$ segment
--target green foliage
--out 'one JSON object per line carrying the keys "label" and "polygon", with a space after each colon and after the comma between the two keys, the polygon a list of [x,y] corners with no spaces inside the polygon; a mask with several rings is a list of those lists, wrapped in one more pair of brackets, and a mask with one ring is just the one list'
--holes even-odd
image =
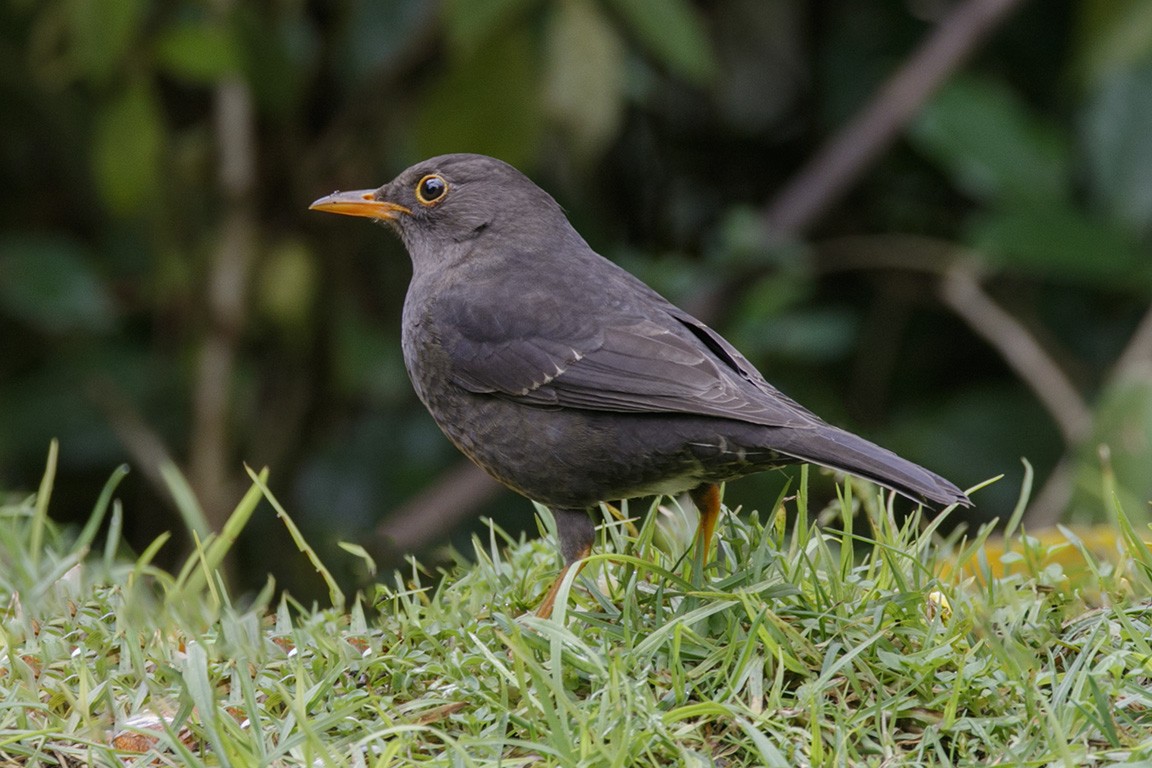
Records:
{"label": "green foliage", "polygon": [[41,332],[57,335],[72,333],[100,333],[111,329],[115,316],[114,303],[106,291],[104,282],[92,266],[92,254],[76,242],[57,237],[9,235],[0,237],[0,309]]}
{"label": "green foliage", "polygon": [[233,30],[230,26],[198,20],[182,22],[167,29],[156,41],[156,53],[159,64],[166,72],[194,83],[212,84],[226,76],[240,74],[241,58]]}
{"label": "green foliage", "polygon": [[1147,293],[1152,286],[1152,265],[1127,234],[1104,222],[1093,219],[1080,210],[1058,204],[1052,206],[1017,209],[997,209],[973,218],[969,233],[972,243],[991,264],[1008,272],[1016,272],[1043,279]]}
{"label": "green foliage", "polygon": [[1149,52],[1152,48],[1152,7],[1141,0],[1089,0],[1078,5],[1079,16],[1077,50],[1079,68],[1087,82],[1092,85],[1119,72],[1123,72],[1147,60]]}
{"label": "green foliage", "polygon": [[114,3],[100,4],[77,0],[68,0],[53,5],[48,12],[57,14],[57,19],[66,26],[71,62],[77,75],[101,85],[108,85],[121,73],[123,61],[132,55],[132,47],[139,42],[139,34],[146,19],[147,3],[142,0],[121,0]]}
{"label": "green foliage", "polygon": [[[1152,298],[1152,275],[1148,236],[1152,229],[1152,149],[1146,129],[1152,117],[1152,71],[1143,60],[1152,55],[1152,42],[1141,20],[1148,16],[1134,4],[1118,3],[1107,7],[1089,4],[1086,23],[1100,36],[1085,37],[1082,56],[1096,89],[1081,103],[1074,127],[1080,130],[1079,142],[1073,147],[1063,134],[999,83],[970,78],[957,81],[944,90],[919,120],[914,136],[918,146],[944,167],[957,185],[981,204],[965,226],[967,239],[986,268],[1043,281],[1131,293],[1146,307]],[[1152,495],[1147,476],[1152,425],[1149,421],[1145,361],[1134,367],[1128,366],[1096,381],[1094,430],[1077,445],[1069,445],[1069,462],[1076,489],[1068,509],[1072,516],[1093,518],[1103,499],[1114,494],[1133,509]],[[1102,54],[1101,37],[1123,43],[1114,54]],[[1087,178],[1083,193],[1074,185],[1076,178]]]}
{"label": "green foliage", "polygon": [[[524,612],[542,593],[557,564],[550,544],[513,539],[494,526],[437,578],[413,561],[406,573],[346,609],[305,607],[267,587],[242,606],[230,596],[216,568],[237,531],[207,542],[175,577],[151,565],[166,536],[132,560],[118,556],[120,469],[110,478],[82,532],[61,528],[48,517],[55,452],[38,495],[0,503],[0,589],[11,596],[1,629],[0,758],[49,766],[88,762],[169,761],[183,765],[278,764],[629,766],[701,765],[768,766],[898,763],[932,766],[1146,761],[1150,755],[1148,642],[1152,553],[1119,507],[1111,514],[1123,532],[1109,561],[1095,558],[1072,531],[1051,545],[1014,531],[995,557],[987,528],[970,539],[937,537],[940,520],[922,527],[918,515],[898,523],[879,497],[845,495],[818,515],[808,505],[806,478],[767,515],[724,516],[714,559],[703,569],[683,552],[681,512],[676,507],[647,509],[637,531],[627,519],[604,525],[601,547],[581,576],[565,584],[552,620]],[[268,487],[253,474],[254,484],[234,515],[243,524]],[[1065,573],[1050,557],[1077,545],[1086,568]],[[90,555],[103,520],[113,525],[102,554]]]}
{"label": "green foliage", "polygon": [[1147,139],[1147,128],[1152,120],[1152,64],[1132,70],[1121,71],[1106,80],[1087,107],[1083,123],[1083,140],[1090,185],[1089,189],[1099,210],[1108,214],[1116,223],[1143,237],[1152,234],[1152,147]]}
{"label": "green foliage", "polygon": [[1098,520],[1100,510],[1112,496],[1127,509],[1141,509],[1152,496],[1152,477],[1148,470],[1152,463],[1152,375],[1148,368],[1141,368],[1112,383],[1101,395],[1091,436],[1084,443],[1078,456],[1077,492],[1073,499],[1070,518],[1080,520]]}
{"label": "green foliage", "polygon": [[540,106],[541,82],[532,40],[524,27],[487,41],[467,56],[450,59],[447,72],[426,94],[413,137],[417,155],[422,157],[467,150],[501,157],[514,164],[524,164],[535,154],[543,127]]}
{"label": "green foliage", "polygon": [[677,74],[696,84],[703,84],[716,75],[717,65],[711,43],[701,19],[689,0],[604,0],[620,18],[637,40],[661,63]]}
{"label": "green foliage", "polygon": [[[310,78],[317,67],[321,48],[318,31],[309,24],[302,7],[296,7],[292,13],[285,12],[270,18],[255,4],[240,4],[234,11],[234,31],[226,37],[228,42],[238,48],[245,82],[249,84],[263,114],[282,120],[294,119],[305,97]],[[388,22],[384,29],[393,34],[403,35],[407,28],[385,14],[364,14],[373,20],[381,16]],[[389,49],[378,39],[374,39],[372,53]],[[356,49],[352,40],[345,40],[343,46],[350,50]]]}
{"label": "green foliage", "polygon": [[94,130],[92,151],[93,175],[98,191],[111,212],[117,215],[133,214],[150,205],[156,205],[161,188],[162,160],[165,138],[158,105],[151,89],[143,84],[133,84],[112,100],[98,117]]}
{"label": "green foliage", "polygon": [[1000,82],[976,77],[961,77],[953,80],[933,100],[916,122],[912,135],[918,146],[944,165],[962,190],[985,203],[1040,205],[1058,204],[1068,195],[1070,177],[1068,140],[1057,127],[1034,113]]}
{"label": "green foliage", "polygon": [[508,28],[516,26],[517,16],[533,5],[537,5],[536,0],[447,0],[443,5],[443,12],[446,31],[453,45],[466,55]]}
{"label": "green foliage", "polygon": [[263,315],[288,332],[291,338],[305,342],[315,317],[316,289],[319,269],[312,251],[301,241],[285,241],[270,249],[257,282],[257,301]]}

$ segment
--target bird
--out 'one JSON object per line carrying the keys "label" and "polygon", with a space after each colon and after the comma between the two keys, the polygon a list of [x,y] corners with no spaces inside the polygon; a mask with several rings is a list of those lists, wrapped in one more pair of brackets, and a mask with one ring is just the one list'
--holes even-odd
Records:
{"label": "bird", "polygon": [[595,538],[594,511],[604,502],[687,492],[700,513],[695,542],[706,558],[721,508],[720,485],[749,474],[804,461],[864,478],[927,506],[971,505],[967,496],[954,483],[861,437],[831,425],[771,385],[752,363],[721,335],[621,267],[594,252],[553,197],[510,164],[488,156],[458,152],[418,162],[378,189],[335,192],[313,201],[310,210],[376,219],[398,233],[412,261],[412,274],[403,306],[401,340],[404,363],[416,393],[444,434],[465,455],[503,485],[548,508],[554,519],[564,566],[535,613],[550,617],[564,576],[590,554]]}

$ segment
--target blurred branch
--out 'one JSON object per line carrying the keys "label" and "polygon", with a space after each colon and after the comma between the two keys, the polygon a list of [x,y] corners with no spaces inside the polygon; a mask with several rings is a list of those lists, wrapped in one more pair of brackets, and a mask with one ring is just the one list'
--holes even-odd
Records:
{"label": "blurred branch", "polygon": [[[1090,434],[1093,417],[1091,409],[1056,363],[1029,331],[990,297],[970,269],[959,260],[963,250],[955,244],[927,237],[902,234],[839,238],[819,244],[817,265],[823,270],[868,269],[897,269],[919,272],[939,278],[939,293],[943,301],[979,335],[989,343],[1036,395],[1060,430],[1065,442],[1065,453],[1029,505],[1026,518],[1030,527],[1041,528],[1054,525],[1067,507],[1073,490],[1074,452]],[[1113,379],[1152,356],[1152,314],[1150,310],[1112,373]]]}
{"label": "blurred branch", "polygon": [[[1074,490],[1073,476],[1078,466],[1072,446],[1069,446],[1028,509],[1027,521],[1034,529],[1054,525],[1060,521]],[[1107,388],[1144,370],[1152,363],[1152,308],[1143,318],[1108,375],[1103,388]]]}
{"label": "blurred branch", "polygon": [[503,490],[502,486],[471,462],[464,460],[457,463],[438,477],[436,482],[398,508],[376,528],[375,535],[385,550],[403,553],[415,551],[428,544],[430,540],[440,538]]}
{"label": "blurred branch", "polygon": [[[867,170],[868,166],[893,143],[935,90],[955,71],[967,57],[1023,0],[966,0],[946,16],[854,119],[842,128],[775,197],[763,212],[769,240],[802,234]],[[377,530],[378,535],[414,549],[473,514],[499,487],[470,462],[461,462],[430,487],[391,516]],[[751,283],[746,273],[703,296],[689,308],[707,322],[713,322],[723,307],[732,305],[732,296]],[[427,525],[429,518],[437,521],[437,525]]]}
{"label": "blurred branch", "polygon": [[798,235],[806,230],[859,179],[867,169],[899,136],[932,95],[959,67],[972,52],[1023,0],[968,0],[957,5],[888,80],[866,106],[810,159],[806,165],[775,197],[763,214],[771,234]]}
{"label": "blurred branch", "polygon": [[[1069,445],[1027,511],[1026,521],[1034,529],[1055,525],[1059,522],[1072,496],[1074,489],[1074,474],[1078,467],[1074,450],[1075,446]],[[1152,364],[1152,308],[1144,316],[1121,354],[1106,377],[1103,389],[1107,389],[1125,379],[1138,375]]]}
{"label": "blurred branch", "polygon": [[[803,235],[868,169],[898,138],[931,96],[964,61],[1023,0],[968,0],[959,4],[935,28],[885,83],[857,115],[832,136],[776,195],[761,212],[768,246]],[[707,322],[714,322],[724,308],[736,305],[732,299],[753,283],[756,270],[735,276],[694,301],[689,309]]]}
{"label": "blurred branch", "polygon": [[1073,492],[1073,475],[1076,465],[1071,450],[1066,451],[1049,475],[1039,492],[1035,494],[1025,513],[1025,521],[1031,530],[1037,530],[1053,526],[1060,522],[1064,512],[1067,508]]}
{"label": "blurred branch", "polygon": [[1115,382],[1128,377],[1138,371],[1145,370],[1152,361],[1152,308],[1150,308],[1143,317],[1129,341],[1109,375],[1110,382]]}
{"label": "blurred branch", "polygon": [[1032,501],[1027,511],[1027,522],[1033,529],[1048,527],[1058,522],[1071,497],[1072,490],[1073,452],[1089,436],[1093,421],[1092,411],[1060,369],[1025,328],[991,299],[968,269],[957,266],[946,275],[941,284],[940,295],[953,311],[967,322],[971,328],[989,342],[1037,396],[1057,425],[1065,441],[1065,453]]}
{"label": "blurred branch", "polygon": [[255,123],[249,86],[241,78],[229,78],[217,84],[215,98],[215,133],[219,156],[218,180],[224,202],[225,216],[219,241],[210,265],[207,288],[208,331],[198,358],[193,395],[193,429],[189,454],[189,479],[202,503],[210,524],[217,529],[222,525],[227,506],[229,434],[228,423],[237,345],[245,322],[245,303],[256,253],[256,225],[253,207],[256,175],[255,166]]}
{"label": "blurred branch", "polygon": [[861,270],[882,270],[920,273],[934,280],[944,277],[961,259],[969,255],[968,249],[954,242],[935,237],[906,233],[879,233],[875,234],[843,236],[820,241],[813,246],[815,268],[821,273]]}
{"label": "blurred branch", "polygon": [[[984,289],[971,267],[961,259],[967,249],[953,243],[919,235],[889,234],[838,238],[819,244],[817,266],[824,271],[863,269],[896,269],[923,273],[938,279],[940,296],[946,305],[992,346],[1037,396],[1061,432],[1067,447],[1078,446],[1089,433],[1093,419],[1091,408],[1057,364],[1028,329],[994,301]],[[1152,316],[1151,312],[1141,329],[1149,335],[1143,342],[1152,345]],[[1134,342],[1129,346],[1138,348],[1142,345]]]}
{"label": "blurred branch", "polygon": [[1000,307],[984,290],[970,269],[957,265],[946,274],[940,286],[940,294],[945,303],[975,331],[996,349],[1007,363],[1034,392],[1059,428],[1067,446],[1077,446],[1089,433],[1093,419],[1091,410],[1063,372],[1037,342],[1031,333],[1011,315]]}

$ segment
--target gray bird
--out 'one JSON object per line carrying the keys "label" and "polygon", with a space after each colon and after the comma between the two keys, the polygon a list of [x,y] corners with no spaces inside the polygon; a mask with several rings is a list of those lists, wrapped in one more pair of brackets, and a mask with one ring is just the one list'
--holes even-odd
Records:
{"label": "gray bird", "polygon": [[511,165],[479,154],[450,154],[419,162],[379,189],[333,193],[314,202],[311,209],[374,219],[387,223],[400,236],[412,260],[413,274],[403,309],[402,354],[415,391],[444,433],[463,453],[501,483],[552,510],[565,566],[537,612],[549,616],[564,573],[589,553],[595,537],[591,511],[601,502],[688,491],[701,514],[697,543],[707,551],[720,508],[719,483],[787,464],[809,462],[862,477],[930,506],[969,505],[968,497],[953,483],[866,440],[827,423],[773,387],[744,356],[715,331],[671,303],[634,276],[594,252],[572,226],[554,199]]}

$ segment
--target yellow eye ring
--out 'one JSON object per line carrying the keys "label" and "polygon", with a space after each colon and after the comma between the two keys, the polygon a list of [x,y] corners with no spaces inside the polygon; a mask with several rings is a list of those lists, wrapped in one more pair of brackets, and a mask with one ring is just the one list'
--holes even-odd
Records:
{"label": "yellow eye ring", "polygon": [[415,196],[418,202],[425,206],[434,206],[444,199],[448,191],[448,185],[445,179],[437,174],[429,174],[421,178],[415,189]]}

